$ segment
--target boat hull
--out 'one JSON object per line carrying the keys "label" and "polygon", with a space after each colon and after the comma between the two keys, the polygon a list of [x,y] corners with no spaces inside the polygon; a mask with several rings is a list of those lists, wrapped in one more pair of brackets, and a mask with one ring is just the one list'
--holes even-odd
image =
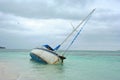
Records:
{"label": "boat hull", "polygon": [[36,61],[41,63],[50,64],[58,64],[62,63],[62,60],[59,56],[59,55],[52,51],[46,49],[40,48],[35,48],[37,49],[33,49],[30,53],[31,58]]}

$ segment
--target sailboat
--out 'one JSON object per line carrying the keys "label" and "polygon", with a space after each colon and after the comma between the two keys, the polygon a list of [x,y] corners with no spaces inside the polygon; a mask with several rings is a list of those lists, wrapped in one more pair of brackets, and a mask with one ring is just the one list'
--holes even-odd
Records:
{"label": "sailboat", "polygon": [[89,18],[95,10],[94,8],[88,15],[89,16],[87,16],[80,22],[78,26],[74,28],[72,32],[67,36],[63,42],[53,49],[52,47],[47,44],[42,46],[44,47],[40,48],[36,48],[32,49],[31,53],[30,51],[30,55],[32,59],[32,60],[36,61],[40,63],[47,64],[62,64],[64,59],[66,59],[66,57],[64,55],[65,53],[68,49],[73,43],[78,36],[82,30],[84,26],[81,27],[79,31],[80,32],[77,32],[76,36],[75,36],[70,44],[63,54],[61,55],[56,52],[61,46],[61,44],[62,46],[75,31],[76,33],[76,31],[81,25],[86,23],[87,22]]}

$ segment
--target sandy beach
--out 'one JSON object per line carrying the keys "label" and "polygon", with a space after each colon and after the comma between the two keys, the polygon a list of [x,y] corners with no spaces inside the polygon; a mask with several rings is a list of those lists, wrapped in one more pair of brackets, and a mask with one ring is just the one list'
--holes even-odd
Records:
{"label": "sandy beach", "polygon": [[19,72],[15,72],[17,71],[13,68],[12,69],[12,65],[6,62],[5,63],[1,62],[0,63],[0,80],[18,80],[19,74]]}

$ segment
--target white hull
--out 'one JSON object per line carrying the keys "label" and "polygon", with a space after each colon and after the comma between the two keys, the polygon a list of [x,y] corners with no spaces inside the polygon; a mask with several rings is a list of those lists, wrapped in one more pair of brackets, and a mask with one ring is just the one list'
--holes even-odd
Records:
{"label": "white hull", "polygon": [[[58,54],[57,54],[54,52],[46,49],[38,48],[37,49],[33,49],[31,52],[31,54],[34,54],[35,55],[45,62],[49,64],[58,64],[62,63],[62,61]],[[35,59],[35,57],[33,58],[33,56],[30,56],[34,59]]]}

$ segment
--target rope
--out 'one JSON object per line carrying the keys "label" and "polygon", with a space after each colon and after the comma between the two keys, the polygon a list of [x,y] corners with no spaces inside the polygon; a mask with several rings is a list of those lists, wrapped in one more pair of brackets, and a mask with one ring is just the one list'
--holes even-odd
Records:
{"label": "rope", "polygon": [[68,50],[77,38],[83,29],[83,28],[86,24],[88,21],[90,17],[89,15],[89,17],[83,25],[79,31],[75,36],[68,47],[67,48],[63,54],[64,55]]}
{"label": "rope", "polygon": [[[73,39],[70,44],[67,48],[62,55],[66,55],[65,54],[74,42],[77,38],[79,34],[80,34],[83,29],[85,25],[88,21],[91,16],[91,15],[95,10],[94,8],[91,13],[79,24],[76,28],[75,30],[74,28],[75,32],[77,28],[81,25],[83,24],[83,25],[80,29],[79,31]],[[83,23],[84,21],[84,25]],[[85,20],[86,20],[86,21],[85,22]],[[73,32],[72,31],[72,33],[73,33]],[[68,37],[69,37],[69,36],[68,35]]]}
{"label": "rope", "polygon": [[78,29],[89,16],[96,10],[94,9],[88,14],[89,15],[85,17],[82,21],[83,22],[80,22],[76,28],[70,33],[60,45],[60,46],[65,43],[72,34]]}

